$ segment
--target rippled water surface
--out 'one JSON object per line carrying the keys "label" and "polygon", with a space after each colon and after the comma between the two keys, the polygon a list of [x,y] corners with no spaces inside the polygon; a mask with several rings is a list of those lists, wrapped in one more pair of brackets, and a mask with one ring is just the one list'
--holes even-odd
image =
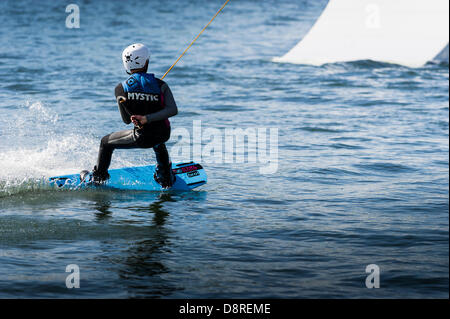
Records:
{"label": "rippled water surface", "polygon": [[[272,63],[271,58],[284,54],[303,37],[326,5],[326,1],[272,1],[232,0],[166,79],[172,90],[180,111],[172,121],[172,128],[193,131],[193,120],[201,120],[202,128],[278,128],[278,171],[274,174],[260,174],[261,163],[203,163],[208,174],[208,184],[189,193],[159,193],[112,191],[56,191],[43,183],[51,175],[81,171],[94,165],[100,137],[125,127],[115,105],[114,86],[126,77],[120,60],[123,48],[133,42],[145,42],[152,50],[150,69],[160,77],[219,8],[222,1],[117,1],[76,1],[80,8],[81,29],[66,29],[65,1],[1,0],[0,95],[0,297],[110,297],[117,298],[146,297],[168,298],[201,297],[352,298],[448,298],[449,124],[448,65],[430,64],[417,69],[368,61],[325,65],[321,67]],[[153,164],[152,150],[116,151],[112,167]],[[381,269],[381,289],[367,289],[365,268],[376,263]],[[67,289],[65,283],[69,263],[80,267],[81,289]],[[177,143],[179,136],[172,135],[168,150]],[[187,160],[172,152],[173,161]]]}

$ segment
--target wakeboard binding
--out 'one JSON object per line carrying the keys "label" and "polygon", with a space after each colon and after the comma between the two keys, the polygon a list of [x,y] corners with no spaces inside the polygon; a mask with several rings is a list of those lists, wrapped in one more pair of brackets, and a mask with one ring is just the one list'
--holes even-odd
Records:
{"label": "wakeboard binding", "polygon": [[171,168],[172,167],[172,163],[168,163],[170,164],[166,167],[162,165],[157,165],[155,169],[154,178],[157,183],[160,184],[163,189],[168,189],[173,186],[174,183],[176,178]]}
{"label": "wakeboard binding", "polygon": [[84,170],[80,172],[80,181],[83,183],[87,183],[90,178],[90,172],[88,170]]}
{"label": "wakeboard binding", "polygon": [[94,166],[94,168],[92,172],[87,171],[89,170],[84,170],[80,172],[80,179],[81,183],[89,184],[100,185],[104,184],[110,177],[111,176],[107,173],[109,172],[104,173],[100,173],[97,169],[97,166]]}

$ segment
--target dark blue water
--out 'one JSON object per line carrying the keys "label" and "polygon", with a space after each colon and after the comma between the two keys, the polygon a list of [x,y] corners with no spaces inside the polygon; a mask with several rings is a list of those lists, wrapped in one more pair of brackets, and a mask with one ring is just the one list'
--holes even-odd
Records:
{"label": "dark blue water", "polygon": [[[325,65],[321,67],[272,63],[271,58],[284,54],[304,36],[326,5],[326,1],[272,1],[232,0],[178,65],[165,78],[173,91],[180,113],[172,119],[173,135],[168,145],[173,161],[192,159],[173,151],[181,132],[193,133],[193,121],[201,120],[202,129],[249,128],[278,128],[278,170],[272,174],[260,174],[261,163],[224,163],[202,160],[209,177],[208,184],[190,193],[158,193],[107,191],[55,191],[42,182],[49,176],[93,167],[100,138],[108,133],[126,128],[118,113],[113,92],[116,83],[125,79],[120,53],[129,43],[145,42],[152,51],[150,70],[160,77],[219,8],[222,1],[77,1],[81,17],[79,30],[65,28],[67,1],[8,0],[0,2],[0,114],[0,297],[112,297],[116,298],[147,297],[167,298],[182,297],[373,298],[448,298],[449,276],[449,168],[449,66],[432,64],[416,69],[368,61]],[[116,151],[111,167],[152,164],[155,158],[151,150]],[[376,263],[381,269],[380,289],[367,289],[365,267]],[[66,289],[66,265],[77,264],[80,269],[80,289]]]}

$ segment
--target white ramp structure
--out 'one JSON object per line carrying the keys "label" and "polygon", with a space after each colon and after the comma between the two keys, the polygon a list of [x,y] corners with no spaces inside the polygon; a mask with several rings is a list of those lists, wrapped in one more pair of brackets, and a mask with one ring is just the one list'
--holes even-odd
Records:
{"label": "white ramp structure", "polygon": [[362,60],[371,60],[404,65],[410,67],[420,67],[439,56],[446,56],[448,61],[449,25],[449,0],[330,0],[326,7],[312,28],[302,40],[284,56],[272,59],[274,61],[301,64],[322,65],[326,63],[342,62]]}

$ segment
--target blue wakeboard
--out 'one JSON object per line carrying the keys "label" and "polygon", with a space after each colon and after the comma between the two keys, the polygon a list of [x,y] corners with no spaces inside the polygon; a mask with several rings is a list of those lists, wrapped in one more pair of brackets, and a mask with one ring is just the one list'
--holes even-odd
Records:
{"label": "blue wakeboard", "polygon": [[[129,167],[109,170],[110,178],[105,182],[100,185],[93,184],[92,172],[88,172],[82,177],[80,173],[76,174],[57,176],[49,178],[50,184],[58,188],[67,189],[98,188],[109,188],[125,190],[160,191],[164,190],[160,184],[155,181],[154,177],[155,169],[155,165],[135,167]],[[207,180],[206,172],[201,165],[193,162],[179,163],[172,164],[172,170],[176,178],[174,183],[170,190],[175,190],[186,191],[191,190],[199,186],[206,184]]]}

